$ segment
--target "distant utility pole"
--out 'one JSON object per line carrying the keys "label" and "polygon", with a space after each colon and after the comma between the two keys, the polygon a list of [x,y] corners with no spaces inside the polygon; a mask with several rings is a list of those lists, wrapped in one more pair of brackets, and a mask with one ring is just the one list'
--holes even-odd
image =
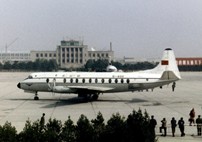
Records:
{"label": "distant utility pole", "polygon": [[5,49],[5,58],[4,62],[6,62],[8,59],[8,54],[7,56],[8,50],[8,48],[18,40],[18,37],[16,38],[11,42],[8,44],[6,42]]}
{"label": "distant utility pole", "polygon": [[11,43],[7,45],[7,42],[5,48],[5,53],[7,53],[8,47],[9,47],[13,44],[18,40],[18,37],[14,39]]}

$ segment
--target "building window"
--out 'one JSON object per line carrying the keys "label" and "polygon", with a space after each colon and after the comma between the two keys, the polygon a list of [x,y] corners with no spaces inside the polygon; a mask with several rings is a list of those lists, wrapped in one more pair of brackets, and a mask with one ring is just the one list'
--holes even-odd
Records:
{"label": "building window", "polygon": [[39,55],[40,54],[36,53],[36,57],[39,57]]}
{"label": "building window", "polygon": [[41,57],[43,57],[43,54],[41,52]]}
{"label": "building window", "polygon": [[45,53],[45,57],[47,57],[47,53]]}
{"label": "building window", "polygon": [[52,57],[52,54],[50,52],[49,57]]}

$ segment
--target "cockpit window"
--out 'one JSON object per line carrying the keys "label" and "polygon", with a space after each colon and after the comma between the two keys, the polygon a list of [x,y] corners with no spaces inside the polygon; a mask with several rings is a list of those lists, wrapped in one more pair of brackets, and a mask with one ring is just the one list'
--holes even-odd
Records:
{"label": "cockpit window", "polygon": [[34,77],[30,75],[29,74],[28,79],[32,79]]}

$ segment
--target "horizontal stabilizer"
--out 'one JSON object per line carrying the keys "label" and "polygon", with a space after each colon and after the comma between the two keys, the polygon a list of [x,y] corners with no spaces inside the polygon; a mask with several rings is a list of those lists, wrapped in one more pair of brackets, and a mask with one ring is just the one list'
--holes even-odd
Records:
{"label": "horizontal stabilizer", "polygon": [[163,80],[179,80],[180,78],[176,76],[174,72],[172,71],[164,71],[160,79]]}

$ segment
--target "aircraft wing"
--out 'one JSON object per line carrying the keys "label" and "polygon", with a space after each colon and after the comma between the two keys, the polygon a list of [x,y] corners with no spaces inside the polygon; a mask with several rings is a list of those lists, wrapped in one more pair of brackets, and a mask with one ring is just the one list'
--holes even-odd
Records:
{"label": "aircraft wing", "polygon": [[99,92],[103,92],[114,89],[115,88],[104,87],[90,86],[68,86],[68,88],[73,89],[78,91],[81,90],[95,91]]}

